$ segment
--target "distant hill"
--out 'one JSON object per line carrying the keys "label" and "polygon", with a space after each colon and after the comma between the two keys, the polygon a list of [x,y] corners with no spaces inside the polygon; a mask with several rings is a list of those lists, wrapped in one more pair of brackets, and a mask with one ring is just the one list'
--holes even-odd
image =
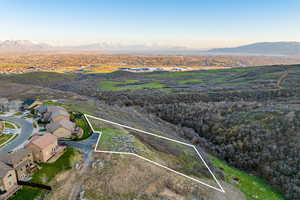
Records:
{"label": "distant hill", "polygon": [[219,53],[230,54],[241,54],[262,55],[300,55],[300,42],[264,42],[260,43],[256,43],[237,47],[231,48],[220,48],[212,49],[206,52],[212,53],[221,54]]}
{"label": "distant hill", "polygon": [[147,54],[180,54],[185,55],[210,54],[245,55],[264,55],[273,56],[300,55],[300,42],[270,42],[256,43],[237,47],[229,48],[218,48],[207,50],[190,49],[185,47],[177,46],[152,45],[142,44],[125,44],[109,42],[104,42],[81,45],[73,46],[53,46],[43,43],[36,43],[31,41],[25,40],[7,40],[3,41],[0,41],[0,52],[45,52],[49,51],[62,52],[84,52],[86,51],[108,53],[125,53],[140,54],[138,53]]}
{"label": "distant hill", "polygon": [[124,44],[108,42],[104,42],[88,44],[73,46],[53,46],[43,43],[37,43],[27,40],[6,40],[4,41],[0,41],[0,52],[39,52],[48,51],[65,52],[63,51],[72,52],[91,51],[95,52],[120,53],[148,53],[167,52],[171,52],[179,50],[184,50],[184,47],[170,46],[153,45],[139,44]]}
{"label": "distant hill", "polygon": [[4,41],[0,41],[0,52],[14,52],[33,51],[43,51],[52,49],[53,47],[50,46],[50,45],[42,43],[36,43],[26,40],[6,40]]}

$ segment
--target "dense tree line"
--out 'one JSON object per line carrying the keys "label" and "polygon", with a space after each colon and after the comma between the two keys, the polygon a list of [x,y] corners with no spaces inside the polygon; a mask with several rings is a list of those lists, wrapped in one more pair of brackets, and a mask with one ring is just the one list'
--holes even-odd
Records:
{"label": "dense tree line", "polygon": [[270,183],[285,194],[288,199],[300,199],[300,148],[299,144],[300,132],[300,112],[287,109],[280,110],[274,105],[269,106],[264,104],[240,102],[232,103],[219,102],[217,103],[201,103],[187,104],[183,103],[171,104],[162,104],[147,107],[148,111],[157,114],[160,118],[177,125],[184,127],[192,128],[198,134],[192,134],[189,131],[185,136],[195,143],[205,147],[214,154],[223,159],[233,166],[258,175],[266,179]]}

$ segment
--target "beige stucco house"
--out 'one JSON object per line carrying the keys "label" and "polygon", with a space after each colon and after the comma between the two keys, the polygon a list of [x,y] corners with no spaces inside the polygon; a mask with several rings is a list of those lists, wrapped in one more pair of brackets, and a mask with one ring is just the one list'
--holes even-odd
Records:
{"label": "beige stucco house", "polygon": [[75,128],[75,124],[69,120],[63,119],[62,120],[54,122],[49,123],[46,127],[47,132],[51,133],[59,138],[64,138],[71,137],[73,132],[74,132]]}
{"label": "beige stucco house", "polygon": [[31,150],[33,153],[33,157],[35,161],[40,162],[46,162],[52,157],[56,154],[59,148],[57,141],[57,137],[54,135],[50,133],[46,133],[45,135],[39,136],[38,135],[34,136],[26,146],[26,148]]}
{"label": "beige stucco house", "polygon": [[70,117],[69,113],[63,110],[58,110],[56,111],[51,113],[50,120],[52,122],[57,122],[61,120],[69,120],[70,118]]}
{"label": "beige stucco house", "polygon": [[4,163],[10,167],[14,169],[15,169],[18,181],[19,180],[25,180],[30,177],[32,173],[36,168],[36,166],[33,159],[33,154],[31,150],[27,149],[21,149],[11,153],[4,152],[0,152],[0,161]]}
{"label": "beige stucco house", "polygon": [[17,184],[17,178],[15,170],[11,167],[0,161],[0,199],[6,199],[14,193],[15,193],[18,188],[19,188]]}

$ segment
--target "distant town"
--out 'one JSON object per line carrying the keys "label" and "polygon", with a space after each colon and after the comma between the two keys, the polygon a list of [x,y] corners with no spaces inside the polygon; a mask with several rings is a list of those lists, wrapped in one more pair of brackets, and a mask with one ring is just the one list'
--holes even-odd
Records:
{"label": "distant town", "polygon": [[26,54],[18,53],[16,54],[0,54],[0,74],[20,74],[30,72],[44,71],[48,72],[69,73],[108,73],[116,71],[144,72],[167,71],[174,71],[219,69],[226,68],[240,67],[264,65],[292,64],[300,62],[300,57],[283,57],[279,56],[275,57],[269,56],[242,56],[200,55],[144,55],[110,54],[88,53],[32,53]]}

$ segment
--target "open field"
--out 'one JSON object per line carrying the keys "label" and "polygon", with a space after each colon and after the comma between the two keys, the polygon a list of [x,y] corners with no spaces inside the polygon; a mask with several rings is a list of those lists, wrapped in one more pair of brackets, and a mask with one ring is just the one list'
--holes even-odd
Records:
{"label": "open field", "polygon": [[99,83],[99,86],[101,89],[114,91],[127,90],[148,89],[146,88],[163,88],[164,86],[164,85],[158,82],[141,83],[140,84],[138,80],[128,80],[123,82],[109,81],[103,81]]}

